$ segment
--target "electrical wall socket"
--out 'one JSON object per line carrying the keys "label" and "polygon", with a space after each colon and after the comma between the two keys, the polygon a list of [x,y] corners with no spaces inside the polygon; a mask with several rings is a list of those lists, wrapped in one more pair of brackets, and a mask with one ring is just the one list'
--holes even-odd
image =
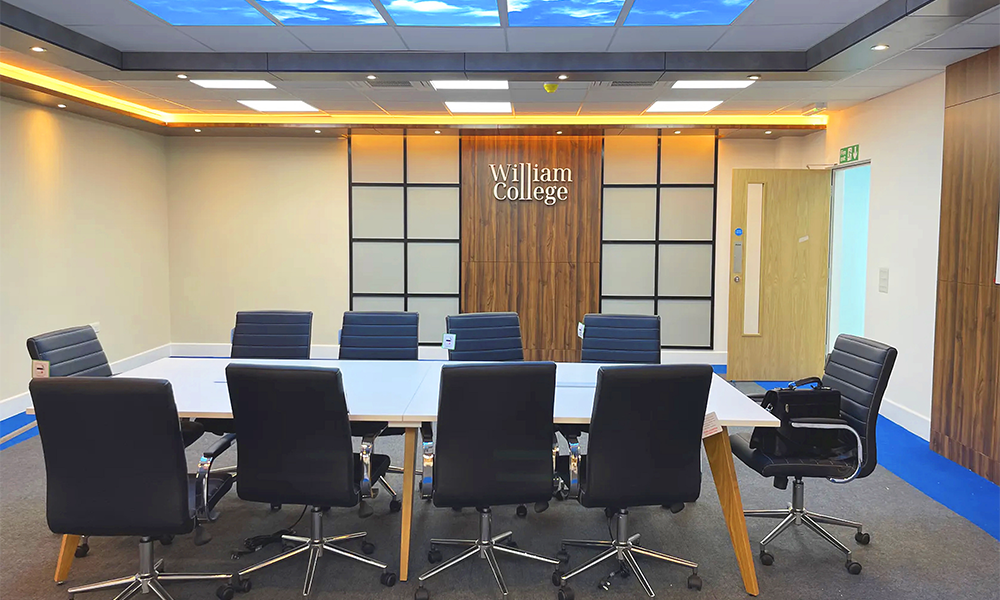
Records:
{"label": "electrical wall socket", "polygon": [[100,322],[93,322],[89,324],[93,329],[95,333],[99,333],[100,331]]}
{"label": "electrical wall socket", "polygon": [[884,293],[888,293],[889,283],[889,268],[880,268],[879,273],[879,292]]}

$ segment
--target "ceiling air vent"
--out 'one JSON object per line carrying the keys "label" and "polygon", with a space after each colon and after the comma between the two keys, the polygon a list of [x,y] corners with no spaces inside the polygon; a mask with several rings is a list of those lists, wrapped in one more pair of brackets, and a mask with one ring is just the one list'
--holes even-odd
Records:
{"label": "ceiling air vent", "polygon": [[408,81],[402,81],[380,80],[375,80],[366,81],[371,88],[413,88],[412,83]]}
{"label": "ceiling air vent", "polygon": [[658,82],[652,81],[612,81],[609,87],[622,87],[645,88],[651,88]]}

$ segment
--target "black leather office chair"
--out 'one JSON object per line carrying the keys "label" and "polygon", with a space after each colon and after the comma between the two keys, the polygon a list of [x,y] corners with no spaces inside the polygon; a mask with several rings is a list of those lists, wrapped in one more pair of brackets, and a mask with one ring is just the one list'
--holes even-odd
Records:
{"label": "black leather office chair", "polygon": [[860,574],[861,564],[853,560],[851,550],[823,528],[821,524],[842,526],[856,529],[855,540],[862,545],[870,543],[870,534],[865,532],[861,523],[815,513],[804,508],[804,477],[826,478],[835,483],[845,483],[868,476],[877,466],[876,423],[880,406],[897,354],[897,349],[878,342],[855,336],[841,334],[837,339],[827,361],[821,385],[841,391],[841,419],[804,419],[790,423],[795,427],[819,429],[836,429],[842,431],[841,440],[852,450],[840,458],[824,459],[809,457],[773,457],[749,447],[749,434],[732,434],[730,438],[733,452],[740,460],[763,476],[775,478],[774,486],[786,490],[789,476],[794,479],[791,506],[785,510],[745,510],[745,516],[783,519],[760,543],[760,560],[763,565],[773,565],[773,557],[766,549],[767,545],[790,526],[804,524],[846,555],[845,566],[851,574]]}
{"label": "black leather office chair", "polygon": [[429,600],[429,593],[422,582],[475,554],[487,559],[502,593],[507,596],[508,591],[495,557],[495,551],[533,559],[555,565],[557,560],[519,549],[510,540],[512,532],[508,531],[494,536],[491,527],[491,506],[547,501],[550,496],[553,471],[551,447],[556,367],[554,363],[520,363],[505,365],[444,365],[441,370],[436,447],[432,481],[428,481],[428,470],[424,472],[425,488],[430,483],[434,505],[440,507],[475,507],[480,515],[479,538],[474,540],[432,539],[428,559],[434,564],[442,559],[438,546],[470,546],[459,555],[435,566],[418,578],[421,584],[414,596],[416,600]]}
{"label": "black leather office chair", "polygon": [[[187,474],[183,441],[170,384],[164,380],[93,377],[34,378],[28,386],[36,414],[46,468],[46,510],[49,527],[54,533],[140,537],[138,572],[134,575],[68,589],[70,598],[79,593],[125,586],[119,600],[152,592],[163,600],[171,598],[160,584],[166,581],[231,580],[231,574],[186,574],[162,572],[162,560],[154,562],[152,540],[161,537],[188,533],[197,526],[196,507],[191,501],[204,496],[197,488],[205,482]],[[89,435],[86,444],[79,443],[80,435],[105,428],[112,425],[115,435]],[[225,586],[216,593],[221,599],[233,598],[233,586]],[[249,590],[249,583],[238,587],[243,591]]]}
{"label": "black leather office chair", "polygon": [[647,315],[586,314],[584,318],[584,330],[581,362],[589,363],[650,364],[660,364],[660,317]]}
{"label": "black leather office chair", "polygon": [[687,582],[688,588],[701,589],[696,563],[637,546],[639,534],[628,535],[629,507],[682,503],[696,500],[701,491],[701,437],[713,372],[709,365],[604,366],[599,370],[591,422],[588,454],[579,474],[579,490],[573,490],[581,505],[612,510],[609,527],[614,533],[611,541],[563,540],[559,559],[568,563],[567,546],[605,548],[604,552],[569,572],[555,571],[552,582],[559,587],[559,600],[572,600],[575,592],[566,585],[569,579],[608,559],[618,558],[620,574],[633,573],[649,597],[655,594],[636,561],[635,553],[693,569]]}
{"label": "black leather office chair", "polygon": [[447,333],[455,335],[455,348],[449,350],[449,360],[462,361],[522,361],[524,357],[519,318],[517,312],[499,312],[495,313],[470,313],[446,316],[446,325]]}
{"label": "black leather office chair", "polygon": [[[344,312],[339,349],[339,360],[418,360],[418,339],[419,317],[418,313],[400,312]],[[352,435],[362,437],[361,454],[363,463],[368,466],[373,449],[376,437],[404,435],[405,428],[389,428],[387,422],[353,422]],[[376,481],[392,496],[390,512],[398,512],[402,506],[399,496],[383,476]],[[359,510],[364,511],[363,516],[371,515],[370,508],[363,502]],[[402,472],[401,468],[390,467],[390,472]],[[376,490],[371,490],[371,496],[375,495]]]}
{"label": "black leather office chair", "polygon": [[[113,373],[96,333],[90,324],[46,333],[29,338],[26,343],[30,359],[49,361],[49,377],[111,377]],[[189,446],[202,437],[205,427],[200,423],[186,419],[179,421],[184,447]],[[88,536],[83,535],[75,552],[77,559],[86,556],[89,551]],[[162,537],[163,542],[169,544],[173,537]],[[96,431],[107,431],[110,427],[106,424]],[[202,538],[200,534],[197,541],[201,543]],[[81,439],[91,439],[87,436]]]}
{"label": "black leather office chair", "polygon": [[[298,504],[310,506],[310,536],[284,535],[281,539],[298,545],[276,556],[238,572],[240,578],[268,566],[308,551],[309,558],[303,590],[304,596],[310,593],[318,559],[326,551],[383,569],[381,583],[389,587],[396,583],[396,574],[387,571],[386,564],[335,545],[341,542],[360,538],[365,555],[374,552],[374,545],[365,540],[366,532],[324,537],[322,507],[353,507],[359,503],[362,470],[360,456],[352,451],[351,431],[341,372],[337,369],[244,365],[230,364],[225,371],[240,447],[238,458],[239,483],[236,490],[241,499],[274,504]],[[389,464],[388,456],[374,454],[371,459],[373,477],[383,476]]]}

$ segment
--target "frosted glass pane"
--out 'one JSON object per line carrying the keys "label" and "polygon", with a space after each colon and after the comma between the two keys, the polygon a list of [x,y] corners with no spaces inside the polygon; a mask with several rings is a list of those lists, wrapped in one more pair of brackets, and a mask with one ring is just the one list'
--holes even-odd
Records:
{"label": "frosted glass pane", "polygon": [[407,234],[409,239],[422,238],[459,239],[459,188],[416,188],[410,187],[407,191]]}
{"label": "frosted glass pane", "polygon": [[656,184],[656,167],[657,139],[656,135],[642,136],[606,136],[604,143],[604,184]]}
{"label": "frosted glass pane", "polygon": [[354,135],[351,139],[351,177],[353,182],[372,183],[403,183],[403,137],[399,135]]}
{"label": "frosted glass pane", "polygon": [[459,137],[444,135],[411,135],[406,138],[407,148],[407,170],[406,177],[408,183],[459,183]]}
{"label": "frosted glass pane", "polygon": [[623,245],[603,244],[602,268],[602,295],[647,295],[652,296],[654,292],[654,256],[655,248],[653,244],[645,245]]}
{"label": "frosted glass pane", "polygon": [[355,242],[353,248],[353,289],[355,293],[403,293],[403,243],[381,242]]}
{"label": "frosted glass pane", "polygon": [[762,237],[762,224],[764,193],[764,183],[749,183],[747,189],[747,222],[745,234],[746,253],[745,258],[745,269],[744,310],[743,333],[747,335],[759,335],[759,314],[760,292]]}
{"label": "frosted glass pane", "polygon": [[408,293],[459,293],[459,243],[451,243],[429,244],[425,243],[408,243]]}
{"label": "frosted glass pane", "polygon": [[402,297],[368,297],[355,295],[353,303],[353,311],[403,311],[404,302]]}
{"label": "frosted glass pane", "polygon": [[713,184],[715,175],[715,136],[682,136],[663,136],[661,143],[661,183],[670,184]]}
{"label": "frosted glass pane", "polygon": [[709,347],[711,343],[711,302],[707,300],[660,300],[658,310],[661,320],[661,341],[663,345]]}
{"label": "frosted glass pane", "polygon": [[352,207],[353,237],[358,238],[403,238],[403,189],[398,187],[364,187],[354,186],[352,190]]}
{"label": "frosted glass pane", "polygon": [[604,188],[603,226],[603,240],[653,240],[655,236],[655,218],[656,188]]}
{"label": "frosted glass pane", "polygon": [[631,300],[603,299],[601,302],[601,313],[606,314],[623,314],[654,315],[654,300]]}
{"label": "frosted glass pane", "polygon": [[408,301],[408,312],[419,312],[419,341],[426,343],[436,342],[440,344],[445,330],[445,316],[459,313],[459,298],[414,298],[410,297]]}
{"label": "frosted glass pane", "polygon": [[660,245],[658,292],[660,296],[710,296],[712,288],[712,246],[707,244],[703,245],[668,245]]}
{"label": "frosted glass pane", "polygon": [[660,188],[660,240],[711,240],[713,236],[713,204],[714,190],[710,188]]}

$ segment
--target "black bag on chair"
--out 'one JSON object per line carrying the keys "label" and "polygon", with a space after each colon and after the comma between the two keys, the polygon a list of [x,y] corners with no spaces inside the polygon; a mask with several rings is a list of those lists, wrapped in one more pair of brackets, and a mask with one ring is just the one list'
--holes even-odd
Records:
{"label": "black bag on chair", "polygon": [[828,387],[800,388],[796,386],[820,382],[817,377],[791,383],[788,387],[768,390],[761,405],[781,421],[779,428],[754,428],[749,446],[776,458],[786,456],[828,458],[839,454],[841,445],[838,430],[804,429],[795,428],[787,421],[802,418],[840,418],[841,393]]}

